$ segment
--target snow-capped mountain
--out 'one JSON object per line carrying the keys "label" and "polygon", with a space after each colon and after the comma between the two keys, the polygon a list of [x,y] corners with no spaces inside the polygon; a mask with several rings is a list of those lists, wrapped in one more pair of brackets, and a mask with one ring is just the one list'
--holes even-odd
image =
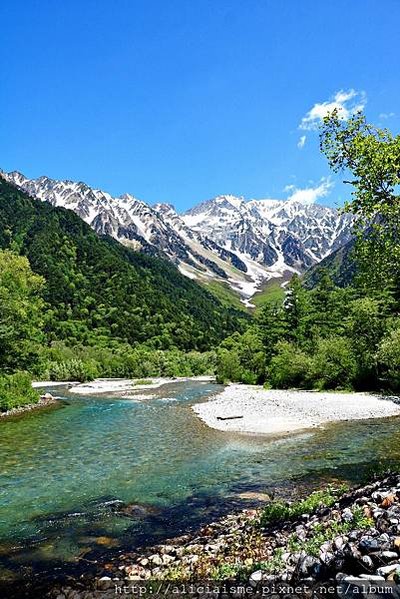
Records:
{"label": "snow-capped mountain", "polygon": [[106,234],[129,246],[142,251],[165,254],[188,277],[206,281],[218,280],[238,291],[244,303],[249,304],[249,300],[271,278],[286,279],[294,272],[302,272],[328,255],[347,242],[351,236],[351,217],[328,207],[315,204],[305,204],[289,200],[246,200],[230,195],[220,196],[202,203],[181,215],[169,204],[158,204],[151,206],[129,194],[116,198],[105,192],[94,189],[81,182],[59,181],[44,177],[30,179],[15,171],[1,175],[33,197],[73,210],[99,234]]}

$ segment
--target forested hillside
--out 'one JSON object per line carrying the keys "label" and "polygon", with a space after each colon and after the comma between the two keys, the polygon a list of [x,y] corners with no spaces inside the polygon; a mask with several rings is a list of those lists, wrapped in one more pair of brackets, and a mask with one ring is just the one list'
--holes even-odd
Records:
{"label": "forested hillside", "polygon": [[224,308],[214,296],[184,276],[172,265],[166,261],[136,253],[109,238],[100,238],[74,212],[35,201],[0,177],[0,249],[8,249],[27,257],[33,271],[44,277],[43,299],[48,305],[45,328],[48,340],[64,340],[69,344],[99,344],[111,339],[135,345],[144,343],[153,348],[166,349],[174,347],[184,350],[205,350],[214,346],[228,334],[241,326],[239,318],[243,319],[243,314]]}

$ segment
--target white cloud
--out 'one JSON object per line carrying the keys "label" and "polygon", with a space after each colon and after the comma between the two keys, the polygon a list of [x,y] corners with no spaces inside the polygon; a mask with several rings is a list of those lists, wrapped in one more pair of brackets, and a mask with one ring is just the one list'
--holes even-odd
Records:
{"label": "white cloud", "polygon": [[345,120],[355,113],[364,109],[367,99],[365,92],[361,91],[359,92],[351,89],[347,91],[341,90],[335,93],[333,97],[328,101],[320,103],[316,103],[302,119],[299,128],[303,130],[311,130],[316,129],[326,115],[337,108],[339,118]]}
{"label": "white cloud", "polygon": [[300,149],[302,149],[304,146],[306,142],[306,135],[302,135],[299,140],[297,144],[297,147]]}
{"label": "white cloud", "polygon": [[384,112],[379,114],[379,119],[383,120],[391,118],[395,116],[395,112],[385,113]]}
{"label": "white cloud", "polygon": [[319,198],[326,197],[330,192],[334,185],[334,183],[328,178],[323,177],[317,186],[305,188],[298,188],[293,185],[289,185],[285,187],[284,191],[291,192],[287,199],[288,201],[297,202],[305,204],[312,204],[316,202]]}

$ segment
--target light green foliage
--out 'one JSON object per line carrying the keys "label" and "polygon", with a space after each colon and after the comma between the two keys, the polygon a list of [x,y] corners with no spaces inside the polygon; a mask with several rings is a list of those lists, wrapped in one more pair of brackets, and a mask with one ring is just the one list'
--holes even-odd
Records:
{"label": "light green foliage", "polygon": [[285,291],[281,284],[281,279],[277,280],[271,279],[266,283],[264,288],[260,291],[255,294],[251,299],[251,303],[255,305],[257,314],[260,313],[263,308],[266,304],[271,304],[282,303],[285,295]]}
{"label": "light green foliage", "polygon": [[79,345],[70,347],[61,342],[54,342],[48,350],[44,353],[43,360],[45,364],[42,374],[43,378],[50,378],[50,380],[71,380],[86,381],[98,377],[118,377],[148,380],[147,377],[155,377],[192,376],[213,374],[215,370],[215,352],[190,352],[186,353],[178,350],[155,350],[144,346],[133,348],[128,345],[115,344],[111,347],[104,348],[83,346]]}
{"label": "light green foliage", "polygon": [[265,377],[265,353],[264,348],[259,330],[255,327],[251,327],[241,335],[237,333],[225,339],[217,353],[217,378],[218,382],[239,381],[250,384],[254,384],[263,381]]}
{"label": "light green foliage", "polygon": [[266,505],[262,512],[259,523],[260,526],[266,526],[275,522],[284,520],[297,518],[303,514],[311,514],[319,508],[332,506],[348,489],[345,485],[338,487],[329,486],[325,489],[313,492],[306,498],[291,504],[281,501],[273,501]]}
{"label": "light green foliage", "polygon": [[386,129],[379,129],[367,123],[364,115],[359,113],[348,120],[342,120],[337,110],[325,117],[321,133],[321,150],[326,156],[332,169],[336,172],[343,171],[351,175],[351,181],[345,181],[353,186],[352,198],[345,208],[356,216],[359,226],[359,240],[357,246],[357,257],[360,281],[367,288],[371,288],[371,283],[385,287],[391,280],[399,281],[400,249],[399,231],[400,219],[400,197],[398,193],[398,187],[400,183],[400,135],[394,136]]}
{"label": "light green foliage", "polygon": [[313,358],[313,362],[312,366],[314,385],[321,389],[351,389],[355,379],[357,371],[357,362],[351,346],[350,340],[345,338],[332,336],[325,339],[318,339],[317,346]]}
{"label": "light green foliage", "polygon": [[377,357],[378,367],[384,380],[392,391],[400,391],[400,327],[389,332],[382,340],[378,348]]}
{"label": "light green foliage", "polygon": [[17,369],[30,369],[37,361],[40,344],[43,340],[42,330],[44,305],[41,295],[44,283],[43,278],[33,273],[28,262],[27,258],[17,255],[10,251],[0,251],[0,371],[11,372]]}
{"label": "light green foliage", "polygon": [[27,373],[21,372],[13,374],[0,376],[0,412],[2,412],[18,407],[30,404],[34,404],[38,402],[40,397],[38,392],[33,389],[31,383],[31,378]]}
{"label": "light green foliage", "polygon": [[306,387],[310,385],[312,366],[312,361],[309,356],[294,344],[288,341],[279,341],[276,345],[276,352],[271,360],[268,371],[268,380],[273,387],[278,388],[287,388]]}

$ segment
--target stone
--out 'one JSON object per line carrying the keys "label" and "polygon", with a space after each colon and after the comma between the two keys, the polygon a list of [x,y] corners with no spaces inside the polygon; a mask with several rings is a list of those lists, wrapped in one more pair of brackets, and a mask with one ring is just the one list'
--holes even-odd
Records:
{"label": "stone", "polygon": [[153,554],[153,555],[149,557],[149,559],[152,563],[154,565],[159,566],[163,564],[163,561],[160,555],[156,554]]}
{"label": "stone", "polygon": [[345,522],[349,522],[353,520],[354,518],[352,511],[348,508],[345,508],[342,513],[342,518]]}
{"label": "stone", "polygon": [[390,493],[383,499],[381,503],[381,507],[386,508],[390,507],[394,502],[395,502],[396,498],[394,494]]}
{"label": "stone", "polygon": [[395,537],[393,541],[393,546],[398,549],[400,550],[400,537]]}
{"label": "stone", "polygon": [[163,545],[160,549],[160,553],[163,554],[174,554],[176,549],[173,545]]}
{"label": "stone", "polygon": [[148,566],[149,562],[149,559],[145,558],[144,558],[139,561],[139,564],[144,567]]}
{"label": "stone", "polygon": [[386,550],[381,553],[381,557],[388,560],[396,559],[398,558],[398,554],[395,552]]}
{"label": "stone", "polygon": [[322,570],[322,565],[319,559],[311,556],[306,555],[305,557],[301,559],[299,566],[299,572],[302,577],[308,576],[310,575],[314,577],[318,577]]}
{"label": "stone", "polygon": [[385,566],[383,566],[377,569],[377,574],[380,576],[386,576],[399,569],[400,569],[400,563],[396,563],[391,565]]}
{"label": "stone", "polygon": [[366,555],[365,555],[361,557],[361,561],[365,567],[370,568],[374,567],[373,566],[373,562],[370,556]]}
{"label": "stone", "polygon": [[258,585],[258,583],[262,580],[263,576],[263,571],[261,570],[257,570],[250,575],[249,580],[249,584],[254,587]]}
{"label": "stone", "polygon": [[176,560],[175,559],[173,556],[166,554],[165,553],[162,557],[162,561],[163,565],[167,565]]}
{"label": "stone", "polygon": [[367,553],[373,552],[379,550],[381,546],[380,542],[376,539],[369,536],[366,536],[362,537],[359,543],[359,548],[362,552]]}
{"label": "stone", "polygon": [[382,544],[389,543],[390,541],[390,536],[386,533],[384,533],[379,536],[379,540]]}
{"label": "stone", "polygon": [[97,580],[97,588],[101,590],[106,590],[114,586],[114,584],[111,578],[107,576],[104,576]]}
{"label": "stone", "polygon": [[344,541],[343,537],[339,536],[334,541],[334,545],[337,550],[341,550],[342,549],[344,545]]}

